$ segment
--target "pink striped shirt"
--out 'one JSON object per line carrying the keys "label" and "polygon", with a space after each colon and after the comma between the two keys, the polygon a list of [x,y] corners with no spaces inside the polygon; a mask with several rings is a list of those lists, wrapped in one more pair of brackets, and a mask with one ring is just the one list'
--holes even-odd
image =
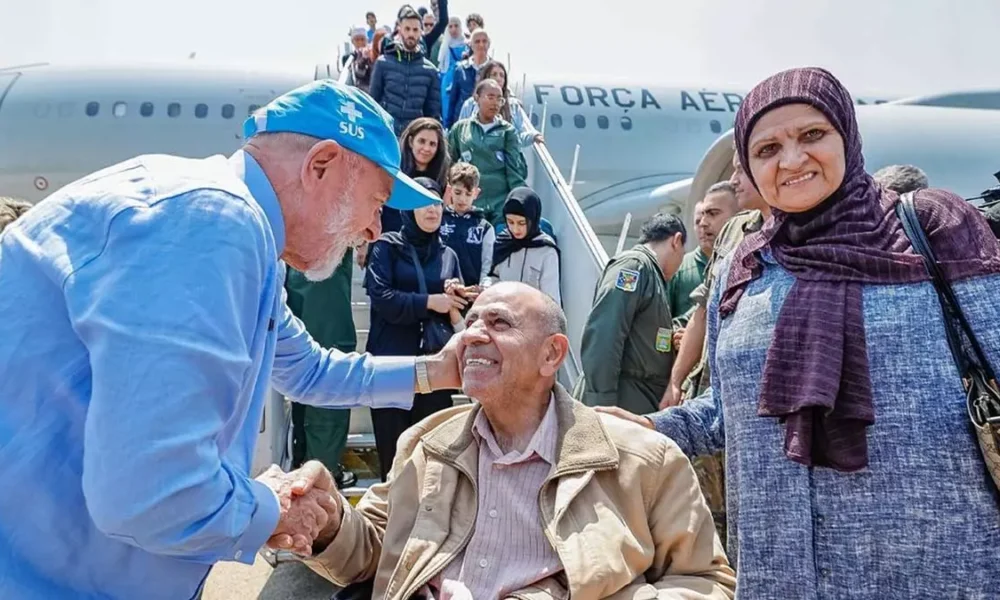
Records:
{"label": "pink striped shirt", "polygon": [[504,453],[497,443],[485,413],[480,411],[474,424],[473,433],[479,444],[478,505],[474,534],[463,552],[453,560],[430,585],[438,591],[434,595],[442,600],[483,600],[501,597],[564,570],[561,563],[541,527],[542,519],[538,503],[539,493],[555,462],[558,432],[554,398],[550,398],[548,409],[525,451]]}

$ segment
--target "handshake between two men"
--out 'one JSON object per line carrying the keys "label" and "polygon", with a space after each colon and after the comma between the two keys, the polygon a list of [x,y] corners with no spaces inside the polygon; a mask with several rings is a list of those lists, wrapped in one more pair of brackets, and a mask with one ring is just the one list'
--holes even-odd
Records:
{"label": "handshake between two men", "polygon": [[271,489],[277,496],[280,508],[280,517],[276,528],[266,545],[273,550],[288,550],[301,555],[311,555],[317,540],[329,542],[336,534],[341,522],[342,513],[336,485],[332,475],[321,462],[313,460],[306,463],[300,468],[287,474],[275,464],[255,479]]}

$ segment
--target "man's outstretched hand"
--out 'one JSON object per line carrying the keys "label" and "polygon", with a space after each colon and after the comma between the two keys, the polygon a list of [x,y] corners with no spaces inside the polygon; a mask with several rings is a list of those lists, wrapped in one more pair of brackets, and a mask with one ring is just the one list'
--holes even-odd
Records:
{"label": "man's outstretched hand", "polygon": [[278,496],[280,507],[280,518],[277,526],[267,544],[271,549],[290,550],[301,555],[312,555],[312,543],[321,532],[334,522],[339,524],[341,504],[332,494],[338,493],[332,475],[319,461],[309,461],[296,471],[284,473],[277,465],[273,465],[256,479],[271,488]]}

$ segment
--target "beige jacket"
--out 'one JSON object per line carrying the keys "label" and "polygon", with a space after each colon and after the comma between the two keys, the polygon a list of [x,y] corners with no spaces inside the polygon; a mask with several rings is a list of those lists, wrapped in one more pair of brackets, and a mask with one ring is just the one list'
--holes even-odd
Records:
{"label": "beige jacket", "polygon": [[[723,599],[732,598],[736,583],[690,464],[675,443],[657,433],[621,419],[600,414],[572,399],[560,385],[555,391],[557,421],[560,433],[556,464],[538,496],[546,534],[560,559],[565,571],[509,596],[513,598],[538,599]],[[477,507],[478,446],[471,431],[479,404],[456,407],[434,414],[407,431],[400,439],[396,458],[387,483],[372,486],[355,509],[344,499],[342,525],[331,545],[306,563],[317,572],[340,586],[375,577],[373,599],[407,600],[457,556],[472,536]]]}

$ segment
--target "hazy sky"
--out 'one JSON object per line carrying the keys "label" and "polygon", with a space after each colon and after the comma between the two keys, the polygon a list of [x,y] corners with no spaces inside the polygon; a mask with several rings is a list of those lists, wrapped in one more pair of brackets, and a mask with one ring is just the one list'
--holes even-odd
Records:
{"label": "hazy sky", "polygon": [[[828,67],[856,92],[906,94],[960,87],[1000,87],[1000,0],[649,0],[578,1],[566,0],[453,0],[452,14],[482,13],[495,41],[496,57],[505,60],[509,51],[515,72],[534,74],[577,75],[599,80],[624,79],[653,83],[728,84],[749,86],[770,73],[789,66],[812,64]],[[332,61],[351,23],[363,24],[365,10],[374,10],[382,22],[392,21],[401,1],[301,0],[269,1],[257,0],[0,0],[0,66],[39,61],[70,62],[175,61],[197,52],[197,60],[210,63],[310,65]]]}

